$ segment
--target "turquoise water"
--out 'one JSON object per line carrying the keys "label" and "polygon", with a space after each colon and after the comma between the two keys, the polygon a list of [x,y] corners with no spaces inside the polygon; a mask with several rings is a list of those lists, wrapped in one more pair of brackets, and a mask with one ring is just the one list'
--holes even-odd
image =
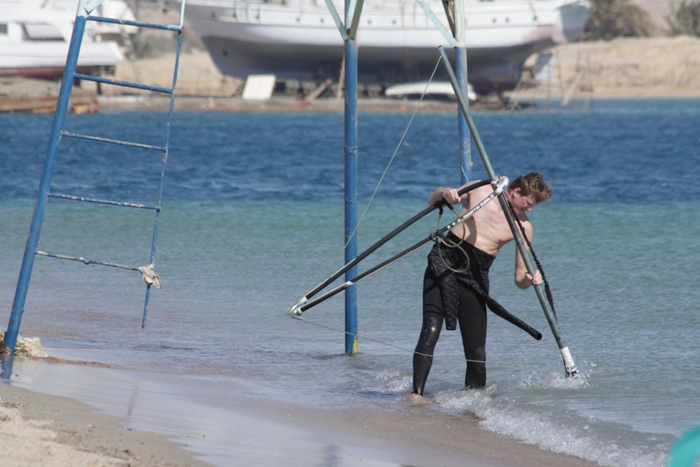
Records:
{"label": "turquoise water", "polygon": [[[427,247],[359,284],[359,356],[344,356],[342,293],[305,313],[302,321],[287,318],[284,311],[341,265],[343,238],[342,115],[284,114],[176,114],[156,262],[164,287],[152,293],[148,327],[140,330],[144,285],[137,273],[44,258],[36,261],[20,333],[40,336],[53,355],[101,361],[138,376],[143,391],[164,391],[213,411],[229,409],[234,394],[276,401],[320,408],[374,407],[379,411],[402,411],[404,406],[396,400],[411,388],[411,355],[421,323],[421,285]],[[533,291],[521,291],[512,284],[514,247],[501,251],[492,271],[492,295],[512,312],[545,334],[539,343],[491,313],[487,346],[488,386],[484,391],[461,392],[464,364],[458,333],[443,332],[426,390],[446,413],[479,415],[484,429],[610,466],[661,466],[676,435],[700,421],[699,392],[696,382],[700,349],[696,334],[700,296],[697,279],[700,189],[697,185],[699,101],[598,102],[591,112],[477,113],[475,120],[496,172],[511,177],[528,170],[540,170],[554,186],[554,200],[534,209],[535,247],[551,284],[561,330],[582,375],[576,380],[565,379],[561,357]],[[359,228],[360,251],[425,207],[425,199],[436,185],[458,185],[455,118],[449,114],[418,114]],[[1,116],[0,124],[0,310],[8,320],[51,121],[46,116]],[[39,249],[134,265],[147,264],[153,220],[148,212],[51,200]],[[140,154],[66,141],[57,162],[54,191],[152,204],[157,163]],[[360,115],[360,199],[363,211],[410,118],[409,114]],[[136,113],[71,117],[69,124],[102,135],[156,143],[162,114]],[[427,236],[436,227],[437,217],[432,214],[366,260],[360,271]],[[229,447],[223,437],[195,446],[214,454],[209,459],[224,466]],[[139,400],[139,393],[128,384],[112,384],[117,397]],[[41,377],[21,368],[18,383],[29,387]],[[169,428],[185,438],[197,427],[170,423]],[[83,399],[99,406],[101,394],[85,393]],[[475,151],[475,178],[484,174]]]}

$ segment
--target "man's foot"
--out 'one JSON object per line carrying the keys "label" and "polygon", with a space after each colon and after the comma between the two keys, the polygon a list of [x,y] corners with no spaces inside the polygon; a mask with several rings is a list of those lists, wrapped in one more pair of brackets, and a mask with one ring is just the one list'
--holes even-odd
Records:
{"label": "man's foot", "polygon": [[477,386],[479,385],[470,384],[468,385],[466,385],[463,389],[464,391],[475,390],[481,390],[485,388],[485,385]]}
{"label": "man's foot", "polygon": [[428,399],[419,394],[415,393],[409,393],[402,397],[403,400],[410,402],[414,404],[427,404],[432,402]]}

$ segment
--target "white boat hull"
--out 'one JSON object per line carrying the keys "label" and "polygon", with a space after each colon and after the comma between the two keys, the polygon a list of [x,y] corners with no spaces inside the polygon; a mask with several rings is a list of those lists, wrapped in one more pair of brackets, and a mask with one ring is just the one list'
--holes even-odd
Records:
{"label": "white boat hull", "polygon": [[[304,79],[337,78],[344,52],[343,41],[324,4],[316,8],[244,2],[223,2],[219,0],[192,0],[187,3],[186,18],[201,38],[221,73],[244,78],[250,74],[275,74],[281,77]],[[583,1],[555,0],[539,0],[531,2],[486,2],[468,3],[466,9],[467,25],[466,32],[469,80],[479,93],[511,89],[518,81],[522,64],[529,55],[552,45],[578,39],[588,14],[588,4]],[[447,42],[416,4],[408,2],[380,9],[366,3],[361,17],[358,35],[358,72],[360,81],[388,83],[428,79],[438,60],[437,46],[448,46]],[[441,5],[430,6],[446,25]]]}
{"label": "white boat hull", "polygon": [[[5,44],[0,43],[0,76],[54,77],[62,75],[65,65],[69,44],[65,43]],[[77,66],[78,71],[90,73],[106,67],[112,67],[121,61],[123,57],[115,42],[82,44]]]}
{"label": "white boat hull", "polygon": [[[53,78],[60,77],[64,70],[78,4],[77,0],[0,0],[0,76],[20,76]],[[101,32],[114,33],[106,25],[88,21],[86,27],[76,68],[81,72],[99,74],[103,69],[113,67],[124,59],[116,42],[102,40]],[[108,0],[101,8],[110,11],[95,11],[95,14],[112,14],[107,5],[114,9],[120,7],[119,14],[133,20],[133,15],[129,16],[130,12],[123,1]]]}

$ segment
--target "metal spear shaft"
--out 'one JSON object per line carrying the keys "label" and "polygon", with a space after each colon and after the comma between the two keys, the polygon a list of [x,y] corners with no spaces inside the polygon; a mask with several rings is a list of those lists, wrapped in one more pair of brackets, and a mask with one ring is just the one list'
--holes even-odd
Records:
{"label": "metal spear shaft", "polygon": [[[460,88],[455,74],[443,47],[439,47],[443,62],[461,109],[465,117],[475,143],[489,178],[494,182],[497,178],[472,118],[465,98]],[[546,296],[543,284],[533,286],[563,358],[566,376],[571,378],[579,373],[573,359],[560,331],[556,317]],[[529,274],[533,275],[536,271],[529,253],[517,228],[503,192],[498,197],[499,201],[515,240],[518,249],[523,259]]]}

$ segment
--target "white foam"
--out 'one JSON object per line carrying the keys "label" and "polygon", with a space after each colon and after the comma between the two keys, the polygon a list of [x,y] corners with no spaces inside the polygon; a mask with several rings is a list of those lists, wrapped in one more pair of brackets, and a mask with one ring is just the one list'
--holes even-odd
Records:
{"label": "white foam", "polygon": [[523,390],[534,389],[553,389],[576,390],[585,388],[589,386],[588,380],[588,376],[582,372],[575,377],[567,377],[561,373],[556,373],[552,372],[543,377],[539,375],[526,374],[518,384],[518,388]]}
{"label": "white foam", "polygon": [[[480,427],[551,451],[570,455],[611,467],[661,467],[666,463],[667,443],[650,439],[651,442],[641,445],[625,436],[624,427],[614,426],[600,422],[593,417],[586,419],[563,412],[562,414],[554,413],[529,404],[525,404],[514,398],[500,397],[495,385],[482,390],[461,391],[451,390],[440,392],[436,398],[443,408],[453,411],[472,413],[482,419]],[[586,383],[573,383],[574,379],[552,376],[544,379],[530,378],[521,384],[520,389],[534,388],[539,389],[545,388],[566,389],[574,387],[584,387]]]}
{"label": "white foam", "polygon": [[406,393],[412,389],[412,376],[398,371],[383,370],[376,378],[377,380],[382,381],[386,384],[387,389],[390,393],[397,394]]}

